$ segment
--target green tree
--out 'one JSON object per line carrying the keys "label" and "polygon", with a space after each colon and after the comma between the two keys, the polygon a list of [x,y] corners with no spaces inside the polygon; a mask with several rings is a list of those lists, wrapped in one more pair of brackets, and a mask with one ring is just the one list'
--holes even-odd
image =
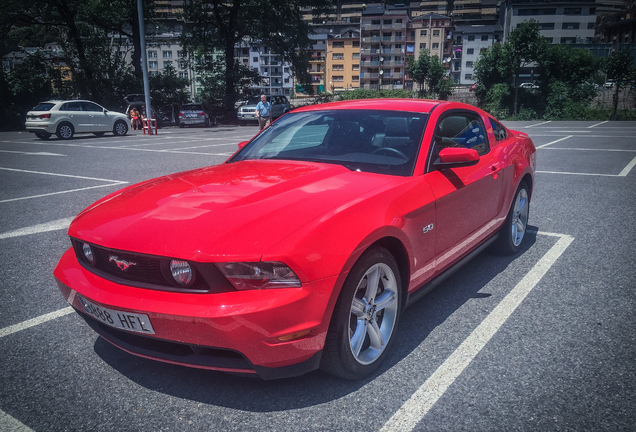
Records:
{"label": "green tree", "polygon": [[611,53],[604,65],[603,69],[606,74],[608,79],[613,81],[615,89],[613,96],[613,113],[611,118],[615,120],[617,113],[620,88],[627,82],[629,78],[633,78],[636,74],[636,70],[634,66],[634,59],[630,52],[629,48],[624,47],[612,53]]}
{"label": "green tree", "polygon": [[424,89],[428,89],[428,97],[436,97],[440,99],[446,99],[452,92],[450,80],[446,79],[446,70],[441,60],[435,55],[431,57],[427,50],[422,50],[416,60],[411,57],[407,58],[407,62],[406,73],[412,78],[414,82],[418,84],[418,92],[420,97],[427,96]]}
{"label": "green tree", "polygon": [[151,96],[153,99],[153,106],[157,109],[165,105],[173,104],[180,105],[188,101],[190,96],[189,91],[187,88],[191,81],[184,78],[179,78],[175,69],[172,65],[167,65],[162,73],[150,77],[149,82],[151,90]]}
{"label": "green tree", "polygon": [[510,33],[504,45],[504,52],[514,67],[514,79],[513,83],[514,89],[514,103],[513,114],[517,115],[519,104],[519,76],[522,68],[538,63],[542,61],[549,45],[547,41],[540,33],[540,26],[538,22],[534,20],[530,20],[522,23]]}
{"label": "green tree", "polygon": [[[489,91],[497,84],[505,84],[511,88],[510,84],[514,75],[514,65],[511,60],[507,55],[503,44],[495,43],[490,47],[482,51],[479,58],[475,64],[473,76],[477,82],[477,86],[475,92],[480,105],[484,105],[488,96]],[[502,95],[501,89],[497,93]]]}
{"label": "green tree", "polygon": [[235,59],[235,47],[242,43],[262,43],[269,47],[285,61],[290,62],[300,84],[307,84],[311,81],[308,72],[308,63],[311,53],[312,44],[308,36],[310,31],[309,25],[303,20],[303,10],[310,6],[314,13],[319,13],[329,0],[242,0],[230,2],[218,0],[193,0],[185,4],[184,11],[186,23],[182,37],[182,42],[191,58],[197,52],[212,52],[218,50],[224,53],[224,104],[226,115],[231,116],[234,111],[234,104],[238,95],[237,90],[244,75],[244,71]]}
{"label": "green tree", "polygon": [[406,73],[412,78],[414,82],[418,84],[418,90],[421,95],[423,91],[425,83],[427,83],[431,62],[431,58],[427,50],[422,50],[416,60],[414,57],[407,57],[407,62]]}

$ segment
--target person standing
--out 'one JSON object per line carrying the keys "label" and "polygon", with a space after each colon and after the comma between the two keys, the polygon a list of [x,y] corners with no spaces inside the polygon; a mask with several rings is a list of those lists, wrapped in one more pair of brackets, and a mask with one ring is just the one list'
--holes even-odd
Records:
{"label": "person standing", "polygon": [[259,129],[261,130],[265,128],[269,122],[271,117],[271,105],[267,100],[266,95],[262,94],[261,97],[261,101],[257,104],[256,109],[256,115],[258,119],[259,125]]}

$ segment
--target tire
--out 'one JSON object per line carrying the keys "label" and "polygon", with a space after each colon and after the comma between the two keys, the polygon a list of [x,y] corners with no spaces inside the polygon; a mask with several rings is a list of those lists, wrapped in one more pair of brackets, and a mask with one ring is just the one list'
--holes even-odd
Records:
{"label": "tire", "polygon": [[179,126],[180,128],[184,128],[185,125],[182,123],[180,123]]}
{"label": "tire", "polygon": [[46,132],[35,132],[35,135],[40,139],[44,140],[48,140],[51,136],[51,134]]}
{"label": "tire", "polygon": [[347,379],[357,380],[368,376],[378,368],[384,359],[393,340],[402,307],[402,294],[401,279],[395,259],[386,249],[379,247],[366,251],[352,269],[345,282],[335,307],[326,340],[321,362],[321,368],[324,372]]}
{"label": "tire", "polygon": [[126,123],[121,120],[117,120],[119,121],[116,121],[113,127],[113,132],[115,136],[122,136],[126,135],[128,131],[128,127]]}
{"label": "tire", "polygon": [[94,132],[93,134],[97,137],[101,137],[104,136],[105,132]]}
{"label": "tire", "polygon": [[74,133],[74,128],[72,124],[70,123],[65,122],[58,125],[56,132],[56,136],[60,139],[65,140],[71,139],[73,137]]}
{"label": "tire", "polygon": [[521,248],[527,229],[530,201],[529,188],[525,182],[521,182],[517,190],[506,219],[500,231],[499,236],[492,246],[492,251],[501,255],[512,255],[517,253]]}

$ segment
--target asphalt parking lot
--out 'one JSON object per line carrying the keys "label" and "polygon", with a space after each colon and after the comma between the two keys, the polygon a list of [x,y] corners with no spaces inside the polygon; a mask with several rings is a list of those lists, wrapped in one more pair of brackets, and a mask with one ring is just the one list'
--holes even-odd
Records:
{"label": "asphalt parking lot", "polygon": [[259,431],[537,431],[570,430],[633,431],[636,420],[636,256],[635,247],[636,122],[504,122],[509,127],[530,134],[538,149],[538,169],[530,213],[531,232],[524,252],[512,258],[483,253],[404,313],[393,350],[378,373],[363,382],[342,381],[317,371],[301,377],[278,381],[265,381],[159,363],[127,355],[101,339],[72,311],[61,296],[51,273],[58,259],[70,244],[65,232],[72,217],[95,200],[123,186],[160,175],[223,162],[243,142],[258,132],[255,126],[160,130],[157,136],[144,136],[138,131],[124,137],[79,136],[71,141],[42,141],[27,133],[0,132],[0,365],[0,431],[191,431],[214,430]]}

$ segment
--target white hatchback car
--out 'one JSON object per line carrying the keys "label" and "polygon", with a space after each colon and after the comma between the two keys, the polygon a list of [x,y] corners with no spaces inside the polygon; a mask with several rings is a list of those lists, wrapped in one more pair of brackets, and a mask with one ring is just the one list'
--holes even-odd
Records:
{"label": "white hatchback car", "polygon": [[93,102],[84,100],[73,100],[57,101],[53,100],[40,103],[27,113],[25,125],[27,131],[33,133],[39,138],[45,140],[54,134],[60,139],[71,139],[75,133],[92,133],[100,137],[109,131],[118,136],[126,135],[131,126],[130,121],[126,115],[121,113],[110,111]]}

